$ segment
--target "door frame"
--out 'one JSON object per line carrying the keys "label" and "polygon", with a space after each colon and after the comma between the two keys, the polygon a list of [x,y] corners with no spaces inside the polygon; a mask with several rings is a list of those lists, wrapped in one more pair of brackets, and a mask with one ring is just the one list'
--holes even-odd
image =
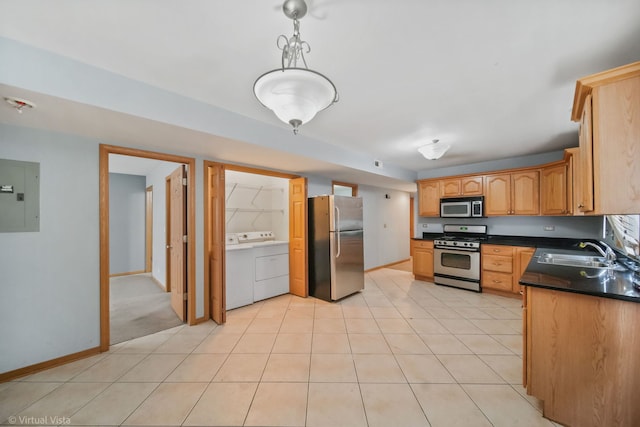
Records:
{"label": "door frame", "polygon": [[153,186],[148,186],[145,191],[145,273],[152,273],[153,241]]}
{"label": "door frame", "polygon": [[[217,302],[218,306],[214,307],[213,295],[224,296],[224,288],[226,284],[226,275],[224,271],[225,255],[223,249],[219,262],[222,269],[222,274],[211,274],[212,257],[214,252],[214,245],[225,247],[225,211],[224,197],[215,212],[210,207],[211,190],[210,185],[210,168],[220,168],[223,173],[228,170],[289,179],[301,178],[301,176],[282,172],[205,160],[203,164],[204,237],[204,285],[206,316],[218,323],[224,323],[226,319],[226,305],[224,301]],[[220,181],[224,184],[224,178]],[[291,215],[289,221],[291,222]]]}
{"label": "door frame", "polygon": [[[109,154],[116,154],[178,163],[187,165],[187,259],[187,306],[188,324],[192,325],[198,323],[195,314],[195,262],[196,256],[195,214],[195,158],[174,155],[124,147],[99,144],[99,197],[100,261],[100,352],[108,351],[110,346],[109,275]],[[208,305],[205,303],[205,318],[208,317]]]}

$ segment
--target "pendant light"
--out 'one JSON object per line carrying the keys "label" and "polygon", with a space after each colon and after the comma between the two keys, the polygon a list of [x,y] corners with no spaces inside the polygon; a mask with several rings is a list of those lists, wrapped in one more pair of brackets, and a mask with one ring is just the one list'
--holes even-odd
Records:
{"label": "pendant light", "polygon": [[[338,100],[338,95],[334,84],[326,77],[318,72],[308,69],[303,52],[310,53],[310,45],[305,41],[301,40],[299,29],[300,25],[299,20],[307,13],[307,6],[304,0],[286,0],[283,5],[283,11],[286,16],[293,20],[294,30],[292,37],[288,38],[284,35],[280,35],[277,40],[277,46],[282,52],[281,67],[267,72],[262,75],[255,81],[253,90],[256,97],[264,106],[272,110],[280,120],[292,126],[294,134],[298,133],[299,127],[311,120],[318,112],[327,108]],[[298,60],[302,66],[298,67]]]}

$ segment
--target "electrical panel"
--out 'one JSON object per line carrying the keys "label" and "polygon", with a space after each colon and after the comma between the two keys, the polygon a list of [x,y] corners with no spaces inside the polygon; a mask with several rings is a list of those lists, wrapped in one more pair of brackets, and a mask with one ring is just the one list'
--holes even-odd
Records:
{"label": "electrical panel", "polygon": [[0,159],[0,232],[28,232],[39,231],[40,216],[39,211],[40,200],[39,189],[39,163]]}

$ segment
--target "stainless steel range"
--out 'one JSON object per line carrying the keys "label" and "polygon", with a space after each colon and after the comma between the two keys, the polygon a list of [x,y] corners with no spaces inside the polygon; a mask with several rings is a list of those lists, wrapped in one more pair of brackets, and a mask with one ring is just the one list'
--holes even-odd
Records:
{"label": "stainless steel range", "polygon": [[434,240],[434,280],[435,284],[450,286],[473,291],[481,292],[480,279],[481,274],[480,255],[480,249],[481,241],[487,238],[487,225],[443,225],[444,237]]}

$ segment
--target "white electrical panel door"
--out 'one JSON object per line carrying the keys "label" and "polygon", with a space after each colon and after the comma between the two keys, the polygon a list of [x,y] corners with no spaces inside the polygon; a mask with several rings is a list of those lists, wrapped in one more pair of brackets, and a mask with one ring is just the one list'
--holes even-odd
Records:
{"label": "white electrical panel door", "polygon": [[39,163],[0,159],[0,232],[28,232],[39,231]]}

